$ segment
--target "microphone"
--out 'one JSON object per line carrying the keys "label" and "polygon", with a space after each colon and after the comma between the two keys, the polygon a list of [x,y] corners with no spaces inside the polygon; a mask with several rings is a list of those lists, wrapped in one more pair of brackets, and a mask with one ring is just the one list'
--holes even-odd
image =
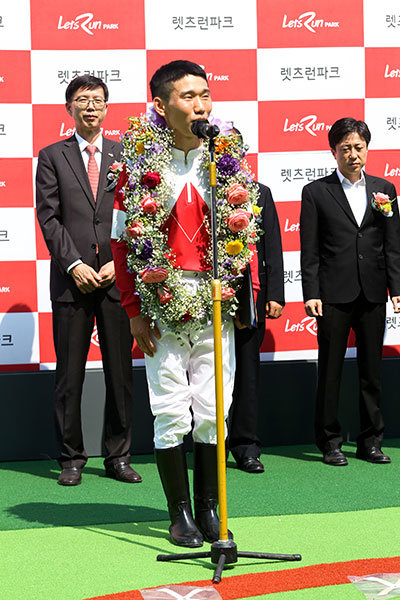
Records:
{"label": "microphone", "polygon": [[220,132],[219,127],[215,125],[211,125],[207,120],[195,120],[191,125],[191,130],[193,134],[201,139],[214,138],[218,136]]}

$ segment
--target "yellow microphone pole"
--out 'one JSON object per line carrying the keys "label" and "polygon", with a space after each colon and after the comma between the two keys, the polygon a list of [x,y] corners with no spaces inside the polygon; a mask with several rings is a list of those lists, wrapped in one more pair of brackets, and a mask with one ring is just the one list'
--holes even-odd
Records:
{"label": "yellow microphone pole", "polygon": [[199,137],[209,138],[209,180],[211,196],[211,217],[213,268],[212,291],[213,313],[214,359],[216,411],[217,445],[218,498],[219,504],[219,540],[211,544],[211,551],[163,555],[157,555],[157,561],[169,561],[194,558],[202,558],[211,557],[211,562],[217,565],[211,582],[216,583],[221,582],[222,572],[225,564],[236,563],[239,557],[275,560],[294,561],[302,560],[300,554],[282,554],[238,551],[236,544],[233,540],[228,538],[227,513],[226,460],[225,447],[225,429],[223,383],[221,317],[221,283],[218,276],[217,218],[216,213],[216,179],[215,146],[214,139],[219,133],[218,127],[209,125],[207,121],[203,121],[209,128],[206,135],[202,135],[192,130]]}

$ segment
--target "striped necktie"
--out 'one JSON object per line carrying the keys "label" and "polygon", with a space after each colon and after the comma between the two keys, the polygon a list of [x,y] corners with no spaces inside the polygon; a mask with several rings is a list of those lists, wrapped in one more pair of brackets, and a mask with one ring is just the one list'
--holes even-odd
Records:
{"label": "striped necktie", "polygon": [[96,201],[98,187],[99,177],[99,171],[95,157],[95,152],[99,149],[94,145],[89,145],[85,148],[89,154],[88,168],[87,172],[94,199]]}

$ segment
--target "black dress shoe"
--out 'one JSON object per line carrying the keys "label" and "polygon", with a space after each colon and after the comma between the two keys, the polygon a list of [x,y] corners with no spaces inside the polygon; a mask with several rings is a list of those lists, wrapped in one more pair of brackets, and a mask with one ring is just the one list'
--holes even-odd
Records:
{"label": "black dress shoe", "polygon": [[259,458],[253,457],[246,457],[237,461],[237,467],[242,470],[248,473],[264,473],[264,467]]}
{"label": "black dress shoe", "polygon": [[130,483],[138,483],[142,481],[142,477],[126,462],[120,462],[106,466],[106,476],[115,479],[119,481]]}
{"label": "black dress shoe", "polygon": [[339,448],[337,448],[328,451],[323,454],[323,462],[330,465],[337,466],[344,466],[348,465],[348,461],[343,453]]}
{"label": "black dress shoe", "polygon": [[391,463],[391,459],[386,455],[382,452],[380,448],[375,446],[371,446],[373,447],[362,449],[357,449],[356,454],[356,458],[362,459],[372,463],[379,464],[386,464]]}
{"label": "black dress shoe", "polygon": [[77,467],[66,467],[62,469],[62,470],[58,478],[58,484],[65,486],[75,486],[80,484],[82,479],[81,476],[81,470]]}

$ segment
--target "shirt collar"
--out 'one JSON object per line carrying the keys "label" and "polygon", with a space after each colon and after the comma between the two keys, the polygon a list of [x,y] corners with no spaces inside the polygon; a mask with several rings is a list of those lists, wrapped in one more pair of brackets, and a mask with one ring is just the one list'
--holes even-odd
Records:
{"label": "shirt collar", "polygon": [[186,156],[185,157],[185,152],[181,150],[174,147],[172,147],[172,155],[173,159],[174,159],[181,162],[187,162],[195,160],[202,152],[203,150],[203,145],[201,145],[197,148],[193,149],[188,152]]}
{"label": "shirt collar", "polygon": [[366,185],[364,170],[361,170],[361,178],[353,184],[353,183],[342,174],[338,168],[337,167],[336,172],[336,173],[342,185],[344,184],[349,186],[353,186],[357,187]]}
{"label": "shirt collar", "polygon": [[[85,151],[87,147],[90,143],[79,135],[76,131],[75,136],[78,142],[81,153]],[[103,137],[101,133],[99,136],[92,145],[96,146],[99,152],[102,152],[103,141]]]}

